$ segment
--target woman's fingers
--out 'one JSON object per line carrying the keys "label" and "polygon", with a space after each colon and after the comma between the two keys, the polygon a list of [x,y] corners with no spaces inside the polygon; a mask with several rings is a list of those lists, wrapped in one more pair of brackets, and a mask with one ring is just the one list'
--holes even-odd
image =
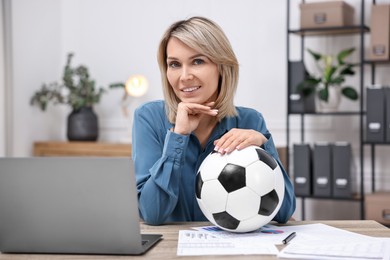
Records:
{"label": "woman's fingers", "polygon": [[179,103],[182,105],[179,105],[179,109],[181,108],[187,111],[189,115],[190,114],[195,114],[202,113],[209,114],[213,114],[219,110],[215,109],[212,109],[212,105],[215,103],[213,102],[206,104],[205,105],[193,103]]}
{"label": "woman's fingers", "polygon": [[261,133],[254,130],[248,129],[241,129],[233,128],[219,139],[213,142],[215,146],[214,150],[222,154],[229,153],[235,150],[235,149],[240,150],[245,148],[251,145],[255,145],[260,146],[268,140]]}
{"label": "woman's fingers", "polygon": [[187,103],[181,102],[178,106],[174,131],[180,134],[189,134],[197,128],[199,124],[200,120],[202,114],[206,115],[215,116],[219,113],[217,109],[211,109],[215,102],[210,102],[205,104]]}

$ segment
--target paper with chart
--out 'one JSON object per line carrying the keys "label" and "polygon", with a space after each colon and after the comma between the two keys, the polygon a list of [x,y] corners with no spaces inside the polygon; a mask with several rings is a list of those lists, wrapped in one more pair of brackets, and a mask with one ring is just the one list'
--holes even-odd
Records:
{"label": "paper with chart", "polygon": [[269,224],[267,224],[259,229],[252,232],[246,233],[236,233],[225,231],[215,226],[211,226],[197,227],[193,228],[199,231],[206,232],[216,237],[221,238],[239,240],[244,241],[248,241],[248,242],[256,240],[256,243],[271,243],[277,245],[282,244],[282,240],[286,238],[292,231],[286,229],[286,227],[281,227]]}
{"label": "paper with chart", "polygon": [[214,236],[208,232],[197,231],[193,230],[180,230],[178,242],[177,255],[181,256],[208,255],[249,255],[247,254],[256,255],[277,255],[279,252],[275,245],[271,243],[256,243],[256,241],[240,241],[239,239],[229,238],[221,238]]}
{"label": "paper with chart", "polygon": [[281,227],[268,224],[255,231],[247,233],[236,233],[225,231],[216,226],[212,226],[194,227],[195,230],[183,230],[179,232],[179,236],[177,254],[180,255],[223,255],[254,254],[273,255],[277,255],[279,252],[275,245],[282,244],[282,240],[286,238],[290,233],[295,230],[291,227]]}

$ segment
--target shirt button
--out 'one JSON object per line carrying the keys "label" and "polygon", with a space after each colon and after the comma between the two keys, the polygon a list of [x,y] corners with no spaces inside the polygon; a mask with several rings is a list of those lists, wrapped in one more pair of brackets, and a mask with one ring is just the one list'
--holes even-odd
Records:
{"label": "shirt button", "polygon": [[177,140],[177,142],[182,143],[183,142],[183,138],[179,137],[175,140]]}
{"label": "shirt button", "polygon": [[177,148],[175,150],[177,154],[180,154],[182,150],[183,149]]}

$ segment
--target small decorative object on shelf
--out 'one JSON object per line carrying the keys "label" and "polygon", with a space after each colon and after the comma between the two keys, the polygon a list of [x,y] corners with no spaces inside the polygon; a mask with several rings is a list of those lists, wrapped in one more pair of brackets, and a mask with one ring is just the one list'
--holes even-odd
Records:
{"label": "small decorative object on shelf", "polygon": [[49,103],[56,104],[66,104],[73,108],[67,120],[67,136],[70,141],[96,141],[98,137],[98,118],[93,109],[93,105],[99,103],[101,96],[105,93],[105,89],[101,87],[97,88],[95,86],[95,81],[91,79],[87,67],[81,65],[75,68],[71,67],[71,62],[73,54],[69,53],[67,57],[67,62],[64,69],[62,80],[62,82],[54,82],[47,84],[43,84],[40,90],[34,93],[30,101],[31,106],[32,105],[38,106],[42,111],[46,110]]}
{"label": "small decorative object on shelf", "polygon": [[352,86],[341,86],[345,81],[345,77],[349,75],[354,75],[355,73],[353,69],[356,65],[356,64],[345,62],[345,59],[354,52],[355,48],[351,48],[340,51],[335,58],[335,56],[325,54],[321,54],[308,49],[307,50],[315,60],[319,75],[310,74],[298,85],[298,89],[302,92],[305,97],[310,95],[317,91],[318,96],[319,106],[322,112],[329,112],[337,110],[340,102],[341,94],[352,100],[358,100],[358,93]]}
{"label": "small decorative object on shelf", "polygon": [[96,141],[98,137],[98,118],[96,114],[91,107],[81,107],[80,109],[74,110],[70,113],[68,117],[67,130],[67,136],[68,140],[73,141]]}

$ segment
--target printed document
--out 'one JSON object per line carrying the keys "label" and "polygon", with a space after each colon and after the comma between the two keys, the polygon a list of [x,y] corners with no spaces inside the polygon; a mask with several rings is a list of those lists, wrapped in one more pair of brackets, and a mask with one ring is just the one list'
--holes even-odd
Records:
{"label": "printed document", "polygon": [[263,243],[259,244],[254,241],[250,242],[246,240],[245,242],[238,239],[230,238],[221,238],[214,236],[208,232],[197,231],[193,230],[180,230],[178,242],[177,255],[182,256],[209,255],[257,255],[277,255],[279,252],[275,245],[271,243]]}
{"label": "printed document", "polygon": [[347,260],[356,259],[377,259],[390,260],[390,238],[378,238],[367,236],[336,228],[323,224],[308,224],[310,225],[285,226],[294,230],[298,234],[277,256],[281,258],[317,259],[343,259]]}

